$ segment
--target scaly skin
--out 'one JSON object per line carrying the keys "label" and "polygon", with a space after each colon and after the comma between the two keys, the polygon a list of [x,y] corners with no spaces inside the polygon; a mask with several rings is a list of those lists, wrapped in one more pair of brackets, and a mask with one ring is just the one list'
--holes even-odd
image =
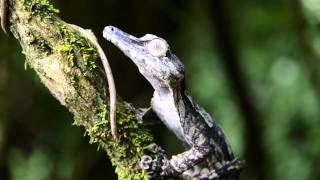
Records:
{"label": "scaly skin", "polygon": [[154,35],[148,34],[140,38],[137,38],[111,26],[106,26],[103,32],[105,38],[114,44],[131,59],[138,68],[140,72],[149,82],[155,90],[153,98],[151,102],[151,109],[168,128],[182,141],[189,146],[188,150],[180,154],[174,156],[169,160],[165,158],[161,158],[161,160],[152,160],[146,156],[142,158],[143,168],[153,177],[157,175],[168,176],[176,176],[181,175],[189,177],[184,179],[214,179],[225,178],[225,174],[232,175],[243,168],[244,162],[236,159],[235,158],[223,131],[215,120],[203,109],[196,104],[187,93],[185,85],[184,68],[183,64],[171,51],[168,44],[165,40]]}

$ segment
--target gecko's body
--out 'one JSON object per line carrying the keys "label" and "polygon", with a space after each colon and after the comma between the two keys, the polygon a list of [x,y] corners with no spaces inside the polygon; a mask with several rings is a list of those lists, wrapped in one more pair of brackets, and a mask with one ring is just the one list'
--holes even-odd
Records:
{"label": "gecko's body", "polygon": [[[155,91],[151,103],[151,109],[169,129],[175,133],[177,137],[189,147],[187,151],[172,157],[168,162],[161,165],[162,172],[158,172],[163,175],[175,175],[180,174],[189,170],[200,164],[205,164],[204,167],[212,169],[211,179],[217,178],[219,175],[215,174],[216,170],[229,166],[229,169],[237,170],[241,168],[243,164],[235,159],[233,154],[222,130],[214,119],[195,103],[187,93],[185,85],[184,70],[184,66],[180,60],[171,52],[166,41],[156,36],[148,34],[141,38],[137,38],[111,26],[107,26],[104,30],[104,37],[113,43],[131,59],[138,68],[140,72],[150,83]],[[149,166],[145,167],[155,167],[157,162],[148,160]],[[156,171],[152,168],[146,171]],[[234,162],[234,165],[229,164]]]}

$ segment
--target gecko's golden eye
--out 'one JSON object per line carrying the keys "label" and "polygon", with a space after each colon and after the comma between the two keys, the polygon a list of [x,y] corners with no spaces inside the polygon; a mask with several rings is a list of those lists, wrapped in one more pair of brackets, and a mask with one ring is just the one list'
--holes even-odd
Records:
{"label": "gecko's golden eye", "polygon": [[167,43],[165,43],[167,42],[161,39],[155,39],[153,40],[152,40],[148,43],[147,48],[149,52],[152,56],[158,57],[162,57],[167,55],[166,54],[169,48]]}

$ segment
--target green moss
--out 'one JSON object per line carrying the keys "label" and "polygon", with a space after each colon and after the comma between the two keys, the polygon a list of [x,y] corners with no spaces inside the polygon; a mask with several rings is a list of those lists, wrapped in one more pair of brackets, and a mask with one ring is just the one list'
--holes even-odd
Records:
{"label": "green moss", "polygon": [[[92,137],[94,133],[94,138],[91,138],[90,142],[92,143],[96,143],[99,142],[99,139],[105,139],[105,138],[110,136],[110,134],[107,134],[105,130],[107,127],[108,129],[108,123],[111,122],[107,118],[108,111],[107,110],[106,106],[105,104],[101,113],[99,113],[100,120],[94,124],[91,128],[87,129],[86,128],[87,134],[91,137]],[[101,146],[97,147],[100,148],[100,147]]]}
{"label": "green moss", "polygon": [[[147,130],[139,125],[138,124],[133,113],[134,112],[129,112],[123,107],[119,104],[118,103],[117,114],[117,124],[119,128],[119,132],[121,136],[120,138],[124,139],[125,141],[130,140],[132,144],[131,144],[139,155],[142,155],[146,153],[145,150],[149,150],[150,146],[149,145],[153,142],[153,138],[152,137]],[[111,137],[110,133],[109,129],[109,125],[110,121],[108,116],[109,112],[107,107],[108,106],[104,105],[102,110],[99,114],[100,120],[94,123],[94,125],[89,129],[87,129],[87,134],[90,135],[94,134],[100,138]],[[94,142],[98,142],[98,140],[94,140]],[[105,134],[105,132],[109,132],[108,134]],[[120,142],[114,142],[118,144]],[[108,129],[108,131],[104,130]]]}
{"label": "green moss", "polygon": [[[110,133],[109,126],[110,121],[108,117],[109,112],[107,106],[104,106],[102,110],[99,114],[100,120],[94,123],[91,129],[87,129],[87,133],[91,138],[90,143],[100,143],[99,149],[106,149],[110,157],[113,165],[116,165],[116,172],[118,175],[119,179],[147,179],[146,174],[140,170],[137,166],[139,163],[141,155],[150,154],[150,144],[154,141],[149,131],[139,125],[138,125],[133,112],[129,110],[120,104],[118,104],[117,113],[117,123],[120,136],[120,141],[113,140]],[[101,141],[107,137],[109,139],[105,146],[101,146]],[[128,161],[128,159],[134,160],[132,156],[134,156],[135,161]],[[110,151],[110,149],[116,149],[116,151]]]}
{"label": "green moss", "polygon": [[42,17],[48,17],[48,15],[55,15],[59,14],[59,10],[55,8],[54,8],[52,4],[50,4],[48,0],[23,0],[25,6],[29,12],[31,12],[32,15],[40,15]]}
{"label": "green moss", "polygon": [[[30,11],[32,16],[35,16],[51,21],[51,23],[56,23],[54,33],[51,35],[65,38],[64,39],[63,42],[55,47],[55,50],[66,55],[66,59],[72,60],[76,57],[75,52],[80,51],[82,52],[82,60],[84,61],[78,63],[84,71],[88,66],[88,70],[93,70],[98,67],[97,62],[98,57],[96,49],[89,43],[88,43],[86,39],[78,33],[76,33],[74,29],[63,22],[61,22],[59,18],[55,16],[59,13],[59,10],[55,8],[50,4],[48,0],[22,0],[26,11]],[[87,72],[82,72],[85,73]]]}
{"label": "green moss", "polygon": [[[88,43],[86,39],[78,33],[71,27],[67,25],[64,23],[58,23],[58,27],[57,25],[56,28],[55,32],[58,36],[63,37],[64,37],[64,39],[63,43],[58,46],[57,47],[57,51],[61,53],[65,54],[68,60],[72,60],[77,56],[74,52],[81,52],[81,57],[82,61],[78,61],[78,65],[84,70],[92,70],[96,69],[98,67],[97,63],[98,59],[97,50],[89,43]],[[86,73],[85,71],[83,72]]]}
{"label": "green moss", "polygon": [[50,44],[45,40],[40,38],[36,38],[30,43],[35,46],[39,52],[39,54],[44,54],[42,55],[47,56],[52,53],[52,49]]}
{"label": "green moss", "polygon": [[66,55],[66,59],[70,60],[70,61],[74,60],[75,56],[73,51],[73,47],[69,44],[66,43],[56,46],[56,50],[60,53]]}

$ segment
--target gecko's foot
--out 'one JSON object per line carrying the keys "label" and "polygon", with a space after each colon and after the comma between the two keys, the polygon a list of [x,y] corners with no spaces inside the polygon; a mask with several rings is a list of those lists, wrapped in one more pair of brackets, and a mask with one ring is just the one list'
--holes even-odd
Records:
{"label": "gecko's foot", "polygon": [[157,177],[163,177],[168,176],[173,174],[173,168],[171,168],[169,161],[163,149],[159,146],[155,144],[152,144],[150,150],[152,152],[156,154],[156,156],[153,160],[151,156],[147,155],[145,155],[141,157],[140,166],[143,170],[145,170],[147,174],[149,179],[153,179]]}
{"label": "gecko's foot", "polygon": [[135,116],[138,121],[138,123],[142,123],[140,124],[144,123],[143,117],[144,117],[147,110],[148,109],[142,108],[138,108],[136,109],[135,110]]}
{"label": "gecko's foot", "polygon": [[152,179],[156,177],[156,173],[155,173],[159,167],[157,167],[157,166],[154,162],[151,156],[145,155],[141,157],[140,166],[143,170],[145,170],[149,179]]}

